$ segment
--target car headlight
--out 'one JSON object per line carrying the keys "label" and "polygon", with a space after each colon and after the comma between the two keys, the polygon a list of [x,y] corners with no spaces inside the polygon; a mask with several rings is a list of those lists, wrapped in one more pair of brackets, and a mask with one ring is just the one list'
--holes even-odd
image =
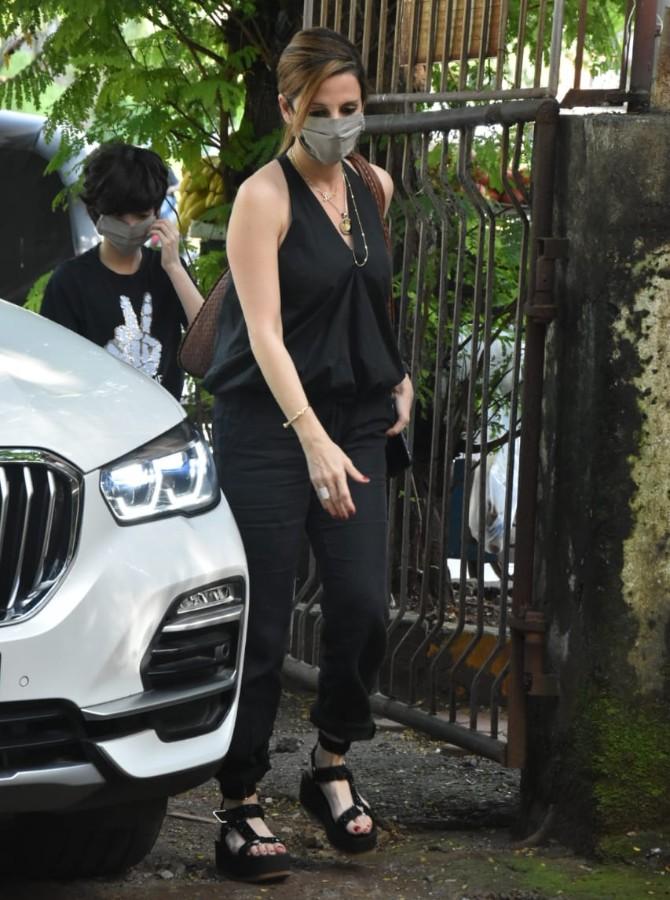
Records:
{"label": "car headlight", "polygon": [[103,468],[100,477],[101,492],[117,520],[123,525],[176,514],[192,514],[214,506],[220,500],[220,492],[212,455],[207,445],[196,428],[185,422],[165,434]]}

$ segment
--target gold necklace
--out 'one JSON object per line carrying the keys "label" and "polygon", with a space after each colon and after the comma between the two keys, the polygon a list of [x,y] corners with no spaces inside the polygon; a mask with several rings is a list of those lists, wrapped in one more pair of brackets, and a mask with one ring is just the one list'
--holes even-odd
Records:
{"label": "gold necklace", "polygon": [[362,224],[355,199],[355,197],[347,176],[345,163],[342,163],[343,177],[344,177],[345,185],[351,198],[355,214],[364,245],[365,253],[364,258],[360,263],[356,257],[355,249],[352,247],[352,253],[355,265],[358,267],[362,267],[368,262],[369,252],[366,237]]}
{"label": "gold necklace", "polygon": [[352,226],[351,220],[346,207],[346,183],[344,179],[344,169],[343,172],[343,180],[345,200],[345,210],[341,211],[333,201],[336,194],[333,192],[325,192],[315,185],[300,168],[295,159],[292,148],[286,154],[296,170],[307,184],[318,194],[320,195],[324,203],[329,202],[340,216],[339,229],[341,233],[347,236],[351,234]]}

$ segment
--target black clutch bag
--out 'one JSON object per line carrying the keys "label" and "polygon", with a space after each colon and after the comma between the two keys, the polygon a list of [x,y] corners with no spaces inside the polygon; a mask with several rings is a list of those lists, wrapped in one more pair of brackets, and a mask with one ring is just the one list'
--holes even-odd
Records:
{"label": "black clutch bag", "polygon": [[396,477],[401,474],[412,465],[412,459],[404,433],[401,432],[388,438],[386,444],[386,455],[387,473],[388,477]]}

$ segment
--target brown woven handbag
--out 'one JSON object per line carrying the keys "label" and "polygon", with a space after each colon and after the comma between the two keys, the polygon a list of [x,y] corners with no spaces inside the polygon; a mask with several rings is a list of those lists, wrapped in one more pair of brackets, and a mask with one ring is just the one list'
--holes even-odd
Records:
{"label": "brown woven handbag", "polygon": [[[202,378],[210,368],[213,359],[220,315],[221,304],[231,278],[229,270],[225,270],[207,296],[197,315],[189,326],[182,340],[178,353],[178,363],[183,370],[194,377]],[[388,231],[384,219],[385,198],[380,180],[372,167],[362,155],[356,153],[347,158],[369,188],[377,204],[384,229],[385,238],[388,244]],[[388,310],[393,320],[391,305]]]}
{"label": "brown woven handbag", "polygon": [[211,366],[217,335],[220,309],[223,297],[228,287],[231,278],[229,270],[225,270],[210,291],[196,316],[190,324],[182,340],[178,353],[178,363],[183,370],[194,377],[202,378]]}

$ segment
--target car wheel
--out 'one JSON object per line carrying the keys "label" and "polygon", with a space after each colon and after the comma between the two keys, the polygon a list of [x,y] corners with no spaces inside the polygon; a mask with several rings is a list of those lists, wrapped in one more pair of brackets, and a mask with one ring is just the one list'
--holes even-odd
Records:
{"label": "car wheel", "polygon": [[116,874],[140,862],[151,850],[158,836],[165,815],[167,797],[148,801],[71,813],[47,813],[19,815],[7,824],[0,823],[0,873],[30,875],[41,877],[69,878]]}

